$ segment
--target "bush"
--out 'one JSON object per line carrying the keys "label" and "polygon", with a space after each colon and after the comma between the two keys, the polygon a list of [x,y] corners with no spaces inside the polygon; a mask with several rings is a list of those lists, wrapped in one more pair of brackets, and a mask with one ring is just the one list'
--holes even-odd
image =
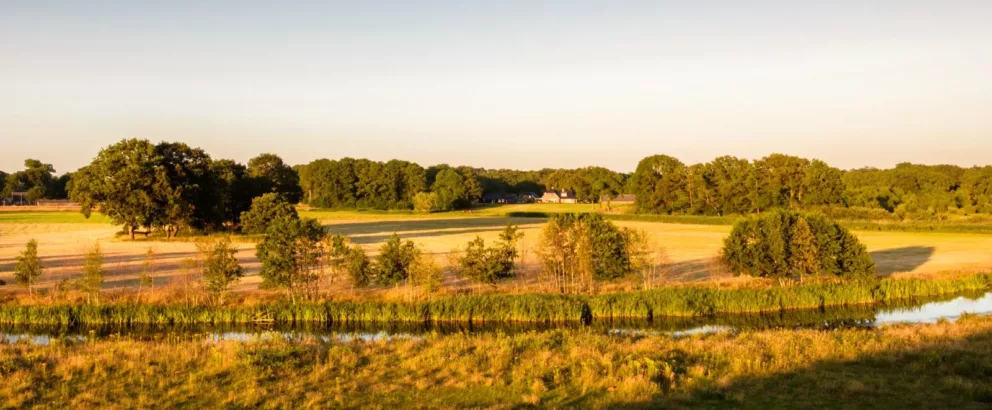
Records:
{"label": "bush", "polygon": [[296,209],[282,197],[275,193],[267,193],[253,199],[250,210],[242,213],[240,219],[242,232],[249,234],[260,234],[265,233],[271,222],[275,220],[285,218],[298,219],[298,215]]}
{"label": "bush", "polygon": [[437,193],[431,192],[420,192],[413,197],[413,207],[415,212],[429,213],[442,210],[439,201]]}
{"label": "bush", "polygon": [[257,245],[256,254],[262,266],[260,273],[266,286],[286,288],[295,304],[298,295],[314,295],[318,276],[316,272],[324,255],[324,247],[326,232],[316,219],[304,219],[282,218],[272,221],[266,232],[263,242]]}
{"label": "bush", "polygon": [[874,263],[866,249],[854,235],[836,223],[821,215],[800,214],[779,210],[748,218],[736,223],[730,235],[724,242],[723,258],[728,267],[736,274],[774,278],[797,278],[801,280],[808,276],[820,276],[850,278],[873,278],[875,273]]}
{"label": "bush", "polygon": [[500,235],[500,240],[491,247],[486,247],[483,239],[479,237],[467,244],[465,255],[458,259],[459,267],[458,272],[459,276],[466,277],[477,283],[495,284],[500,280],[514,277],[514,265],[518,255],[516,244],[523,235],[516,226],[509,223]]}
{"label": "bush", "polygon": [[229,288],[234,283],[244,276],[245,271],[236,258],[237,248],[232,245],[230,238],[226,237],[219,240],[198,243],[197,247],[203,258],[203,282],[206,288],[214,297],[218,301]]}
{"label": "bush", "polygon": [[28,288],[29,292],[33,293],[33,285],[43,273],[43,269],[41,265],[41,261],[38,255],[38,244],[35,239],[31,239],[27,244],[25,250],[16,258],[17,262],[14,268],[14,274],[16,282]]}
{"label": "bush", "polygon": [[410,266],[418,256],[418,250],[412,241],[402,242],[399,236],[394,232],[389,240],[380,248],[380,254],[377,256],[374,270],[377,282],[383,285],[394,285],[402,282],[409,278]]}

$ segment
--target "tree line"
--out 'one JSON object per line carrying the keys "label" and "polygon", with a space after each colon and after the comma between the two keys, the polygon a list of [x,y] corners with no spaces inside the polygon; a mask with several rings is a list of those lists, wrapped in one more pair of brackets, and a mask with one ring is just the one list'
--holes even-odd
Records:
{"label": "tree line", "polygon": [[779,154],[773,154],[754,161],[728,156],[719,157],[710,162],[687,165],[675,158],[664,155],[651,156],[641,160],[627,185],[636,196],[636,211],[645,213],[708,215],[750,214],[778,208],[789,209],[815,208],[824,206],[887,211],[905,216],[951,212],[964,214],[992,213],[992,166],[966,168],[950,165],[932,166],[902,163],[891,169],[867,168],[843,171],[819,160]]}

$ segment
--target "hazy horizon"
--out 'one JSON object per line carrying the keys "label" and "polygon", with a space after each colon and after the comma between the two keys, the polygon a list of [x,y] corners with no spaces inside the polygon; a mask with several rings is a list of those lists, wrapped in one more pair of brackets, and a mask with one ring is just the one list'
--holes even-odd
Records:
{"label": "hazy horizon", "polygon": [[839,168],[888,167],[900,162],[970,166],[992,163],[992,1],[952,1],[881,1],[831,5],[778,1],[625,2],[613,3],[574,1],[479,3],[444,1],[275,5],[258,2],[172,2],[158,5],[115,2],[23,1],[0,4],[0,99],[0,171],[20,171],[24,158],[40,158],[63,174],[88,163],[101,148],[127,137],[179,141],[203,148],[214,157],[245,161],[261,152],[275,152],[291,164],[348,157],[516,169],[571,168],[594,165],[629,173],[643,157],[663,153],[693,164],[727,154],[754,159],[776,152],[821,159]]}

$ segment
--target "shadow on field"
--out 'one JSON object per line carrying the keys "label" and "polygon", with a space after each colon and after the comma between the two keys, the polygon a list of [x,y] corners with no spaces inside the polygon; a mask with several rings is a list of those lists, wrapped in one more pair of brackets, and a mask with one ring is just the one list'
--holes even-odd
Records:
{"label": "shadow on field", "polygon": [[[48,257],[41,255],[41,265],[46,268],[50,267],[54,268],[69,267],[82,267],[85,262],[85,257],[80,255],[52,257]],[[136,254],[104,253],[104,266],[112,266],[116,264],[133,262],[145,260],[145,254]],[[162,260],[177,259],[183,259],[196,256],[197,252],[165,252],[165,253],[155,253],[155,262],[161,262]],[[0,260],[0,271],[12,270],[16,263],[16,258]]]}
{"label": "shadow on field", "polygon": [[[992,409],[992,333],[986,332],[951,342],[944,342],[913,350],[886,351],[852,360],[834,360],[817,362],[800,369],[764,377],[746,377],[722,381],[695,380],[701,387],[685,394],[675,392],[658,395],[648,402],[627,403],[617,407],[638,409],[659,408],[803,409],[934,409]],[[678,378],[707,376],[690,376],[696,369],[730,365],[713,358],[673,351],[667,353],[666,361]],[[663,389],[668,389],[665,379],[659,379]],[[730,358],[730,362],[742,360]]]}
{"label": "shadow on field", "polygon": [[484,231],[500,229],[511,223],[521,226],[539,225],[545,221],[531,218],[505,218],[496,217],[492,218],[429,219],[380,221],[332,224],[325,225],[331,233],[339,233],[347,236],[358,235],[384,234],[387,236],[395,232],[401,235],[406,232],[441,231],[436,234],[443,234],[445,230],[466,230],[470,229]]}
{"label": "shadow on field", "polygon": [[870,254],[876,265],[876,271],[879,276],[888,276],[900,272],[909,272],[914,270],[928,262],[934,252],[935,247],[919,246],[911,246],[907,247],[888,249],[871,252]]}

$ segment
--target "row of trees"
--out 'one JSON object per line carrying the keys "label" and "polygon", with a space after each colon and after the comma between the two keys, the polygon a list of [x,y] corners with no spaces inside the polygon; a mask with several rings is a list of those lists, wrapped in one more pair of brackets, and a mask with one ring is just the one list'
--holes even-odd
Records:
{"label": "row of trees", "polygon": [[247,167],[231,160],[214,160],[202,149],[190,147],[182,143],[162,142],[154,145],[147,140],[129,139],[110,146],[100,151],[90,164],[75,172],[69,183],[70,198],[81,204],[82,211],[87,217],[97,208],[116,223],[124,226],[132,238],[138,227],[163,228],[170,237],[181,229],[212,230],[226,225],[232,227],[238,226],[242,212],[247,211],[255,197],[268,193],[278,194],[290,202],[299,201],[301,194],[297,174],[276,155],[263,154],[250,160]]}
{"label": "row of trees", "polygon": [[821,161],[779,154],[773,154],[755,161],[728,156],[720,157],[706,163],[687,165],[670,156],[658,155],[645,158],[639,164],[628,185],[631,191],[637,195],[636,207],[639,212],[653,213],[716,215],[760,213],[765,210],[778,208],[793,209],[828,206],[877,209],[904,214],[928,212],[992,213],[992,166],[967,168],[949,165],[928,166],[903,163],[891,169],[863,169],[842,171]]}

